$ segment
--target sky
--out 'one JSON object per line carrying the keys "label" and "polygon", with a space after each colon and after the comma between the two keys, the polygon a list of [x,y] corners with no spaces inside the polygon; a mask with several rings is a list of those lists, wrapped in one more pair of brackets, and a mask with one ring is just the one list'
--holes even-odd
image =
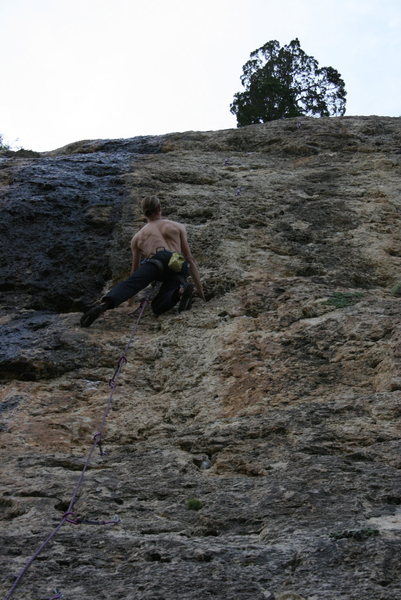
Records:
{"label": "sky", "polygon": [[242,69],[251,52],[271,40],[278,40],[282,46],[298,37],[302,49],[317,60],[320,66],[330,66],[338,70],[344,80],[347,93],[346,116],[364,115],[401,116],[401,0],[179,0],[0,0],[0,134],[12,147],[46,151],[83,139],[122,138],[196,130],[200,131],[236,128],[236,118],[229,111],[234,94],[243,90],[240,81]]}

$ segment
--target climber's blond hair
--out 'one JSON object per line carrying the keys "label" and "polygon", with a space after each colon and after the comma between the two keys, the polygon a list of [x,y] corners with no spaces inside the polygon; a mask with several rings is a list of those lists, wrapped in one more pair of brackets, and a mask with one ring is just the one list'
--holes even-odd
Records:
{"label": "climber's blond hair", "polygon": [[144,198],[141,203],[141,207],[144,215],[146,216],[144,217],[149,217],[157,213],[160,209],[160,201],[158,197],[156,196],[150,196],[145,198]]}

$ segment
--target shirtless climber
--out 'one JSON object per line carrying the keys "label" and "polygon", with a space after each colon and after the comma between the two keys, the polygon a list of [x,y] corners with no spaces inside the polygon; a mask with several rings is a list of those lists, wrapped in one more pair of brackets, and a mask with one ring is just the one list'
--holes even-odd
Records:
{"label": "shirtless climber", "polygon": [[131,241],[132,257],[132,267],[130,277],[113,287],[108,294],[102,298],[101,302],[96,304],[86,311],[81,318],[80,323],[82,327],[88,327],[106,310],[115,308],[155,281],[163,282],[159,291],[151,304],[153,312],[157,315],[161,314],[174,306],[179,302],[179,311],[188,310],[192,304],[193,285],[187,281],[188,273],[192,276],[198,295],[205,301],[204,294],[197,266],[193,258],[188,242],[185,228],[182,224],[162,218],[160,203],[157,197],[152,196],[142,201],[142,209],[148,223],[135,234]]}

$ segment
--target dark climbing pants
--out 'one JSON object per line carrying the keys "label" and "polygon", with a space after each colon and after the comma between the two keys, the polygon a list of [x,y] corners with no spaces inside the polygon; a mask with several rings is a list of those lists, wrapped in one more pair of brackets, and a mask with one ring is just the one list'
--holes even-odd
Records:
{"label": "dark climbing pants", "polygon": [[[155,254],[152,258],[144,260],[136,271],[127,279],[115,285],[103,299],[110,302],[112,308],[114,308],[135,295],[150,284],[156,281],[162,282],[159,292],[153,300],[151,304],[153,312],[157,315],[161,314],[175,306],[179,299],[178,289],[184,283],[189,272],[188,264],[184,263],[183,268],[179,274],[169,269],[168,265],[172,252],[165,250],[161,250]],[[152,259],[156,259],[158,263],[152,262]]]}

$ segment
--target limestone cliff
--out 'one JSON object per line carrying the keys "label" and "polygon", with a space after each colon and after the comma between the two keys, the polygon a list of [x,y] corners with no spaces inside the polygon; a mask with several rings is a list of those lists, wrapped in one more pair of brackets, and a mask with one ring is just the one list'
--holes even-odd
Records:
{"label": "limestone cliff", "polygon": [[81,142],[36,157],[0,159],[2,309],[0,436],[1,584],[5,596],[17,574],[66,511],[109,393],[108,383],[134,323],[132,306],[110,311],[86,331],[78,326],[80,311],[130,270],[129,240],[142,222],[137,202],[149,192],[160,195],[165,216],[185,223],[207,292],[207,303],[196,300],[191,312],[165,314],[157,320],[147,311],[118,382],[104,440],[105,456],[94,454],[75,513],[90,520],[122,519],[117,525],[64,524],[57,536],[32,565],[14,595],[20,599],[51,598],[55,587],[68,599],[272,599],[280,600],[399,599],[401,594],[401,469],[399,416],[401,412],[401,312],[396,283],[401,279],[401,152],[400,119],[371,117],[348,118],[284,120],[235,130]]}

